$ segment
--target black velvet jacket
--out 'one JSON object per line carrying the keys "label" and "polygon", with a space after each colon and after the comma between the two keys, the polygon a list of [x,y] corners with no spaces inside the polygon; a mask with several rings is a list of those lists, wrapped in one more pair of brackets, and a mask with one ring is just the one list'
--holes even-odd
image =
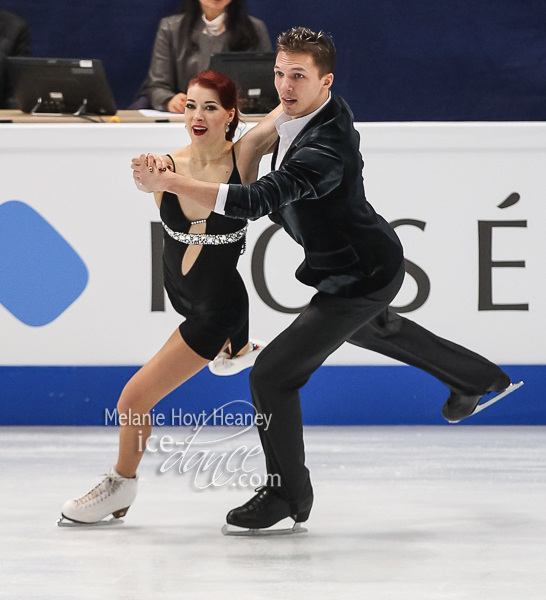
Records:
{"label": "black velvet jacket", "polygon": [[[330,102],[309,122],[296,138],[285,156],[279,169],[270,173],[248,186],[230,185],[225,208],[225,216],[253,219],[269,214],[272,221],[281,225],[294,240],[304,248],[306,258],[296,271],[296,279],[325,293],[348,297],[364,296],[384,287],[394,278],[403,261],[402,246],[393,229],[372,207],[365,198],[362,173],[363,163],[359,148],[360,137],[353,124],[353,115],[345,100],[333,94]],[[275,166],[277,150],[272,159]]]}

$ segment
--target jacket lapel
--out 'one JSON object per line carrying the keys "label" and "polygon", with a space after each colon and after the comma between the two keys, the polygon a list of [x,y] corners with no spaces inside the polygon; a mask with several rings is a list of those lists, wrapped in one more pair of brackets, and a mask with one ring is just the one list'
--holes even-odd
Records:
{"label": "jacket lapel", "polygon": [[[302,139],[310,130],[323,123],[331,117],[331,111],[333,107],[333,103],[335,96],[333,96],[329,104],[312,119],[306,125],[295,138],[284,156],[279,168],[283,166],[287,160],[289,160],[294,151],[296,150],[298,145]],[[272,170],[275,170],[276,159],[278,153],[279,141],[278,139],[273,157]]]}
{"label": "jacket lapel", "polygon": [[279,143],[280,143],[280,139],[278,136],[272,156],[271,171],[275,171],[276,160],[278,155]]}

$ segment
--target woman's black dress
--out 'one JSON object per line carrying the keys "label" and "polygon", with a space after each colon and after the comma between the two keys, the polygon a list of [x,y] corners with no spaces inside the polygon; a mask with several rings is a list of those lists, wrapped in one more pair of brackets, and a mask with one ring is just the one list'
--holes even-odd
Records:
{"label": "woman's black dress", "polygon": [[[182,337],[191,349],[204,358],[213,360],[230,338],[232,354],[236,354],[248,341],[248,297],[245,286],[236,267],[245,241],[244,235],[238,242],[215,245],[203,245],[197,258],[186,275],[182,274],[182,260],[188,245],[175,239],[164,231],[164,285],[174,309],[187,319],[178,326]],[[163,192],[160,211],[162,222],[175,232],[188,233],[191,224],[182,211],[177,196],[169,192]],[[246,226],[245,220],[231,218],[212,212],[206,220],[206,234],[223,234],[237,232]],[[241,180],[233,154],[233,169],[228,183],[240,184]]]}

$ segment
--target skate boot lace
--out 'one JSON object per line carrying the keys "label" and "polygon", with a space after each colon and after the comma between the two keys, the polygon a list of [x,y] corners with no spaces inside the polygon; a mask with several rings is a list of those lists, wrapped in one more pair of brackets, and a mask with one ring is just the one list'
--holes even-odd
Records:
{"label": "skate boot lace", "polygon": [[89,503],[94,503],[103,501],[118,490],[121,487],[123,478],[107,474],[103,474],[106,478],[86,494],[76,500],[76,505],[80,506]]}
{"label": "skate boot lace", "polygon": [[230,358],[228,353],[224,352],[222,352],[214,359],[213,364],[216,367],[222,367],[226,365],[228,365],[232,362]]}

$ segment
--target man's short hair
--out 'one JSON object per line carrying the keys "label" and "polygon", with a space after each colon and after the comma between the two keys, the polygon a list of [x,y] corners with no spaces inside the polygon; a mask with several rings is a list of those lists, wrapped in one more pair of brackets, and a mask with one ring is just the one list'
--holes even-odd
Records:
{"label": "man's short hair", "polygon": [[316,33],[309,29],[304,27],[295,27],[290,30],[281,34],[277,41],[277,53],[282,52],[290,54],[298,54],[302,53],[311,55],[319,71],[319,76],[322,77],[326,74],[334,72],[336,61],[336,50],[331,36],[321,31]]}

